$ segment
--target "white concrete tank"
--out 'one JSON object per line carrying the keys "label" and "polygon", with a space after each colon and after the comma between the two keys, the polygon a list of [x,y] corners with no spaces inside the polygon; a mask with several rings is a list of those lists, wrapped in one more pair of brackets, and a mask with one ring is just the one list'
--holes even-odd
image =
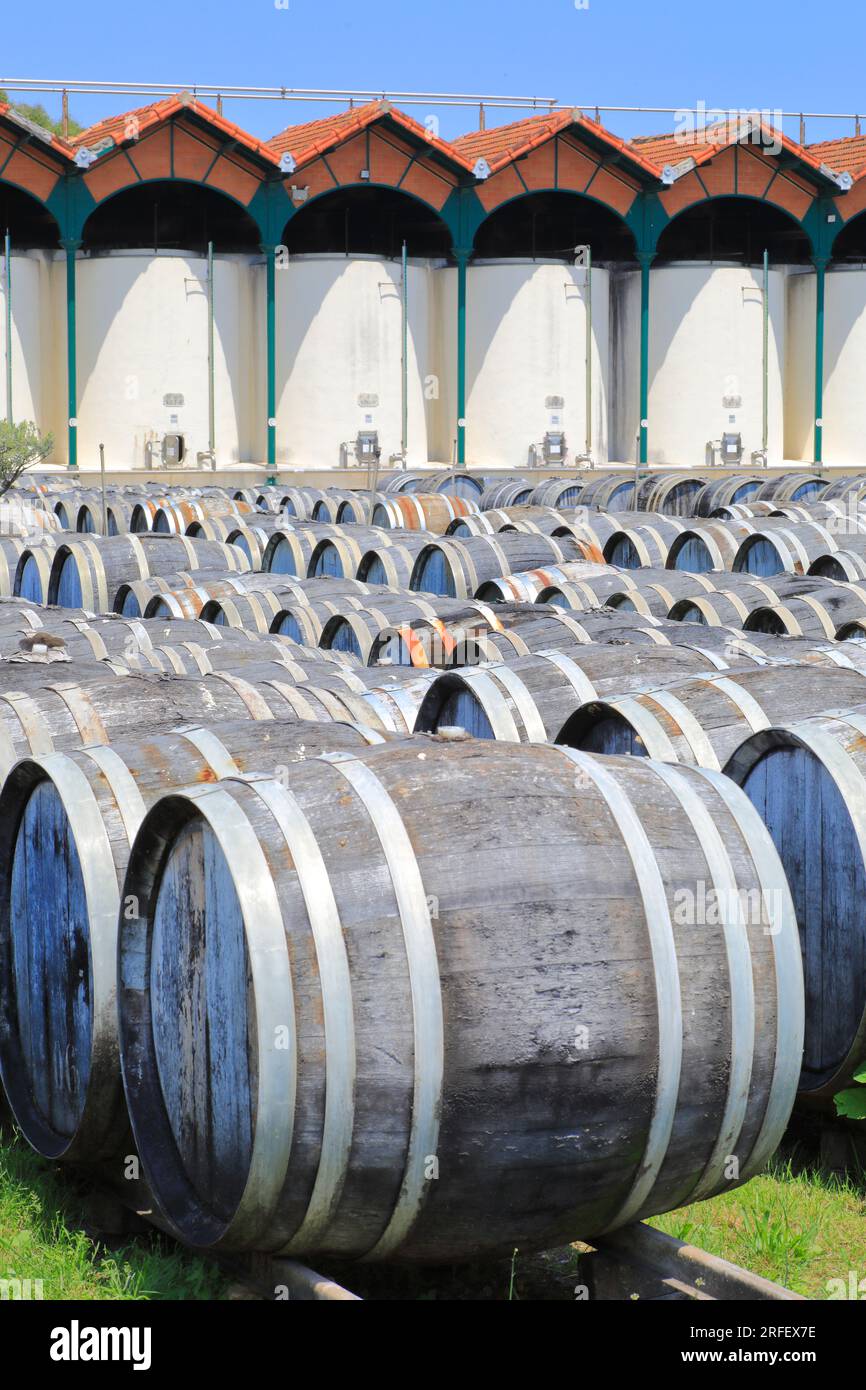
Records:
{"label": "white concrete tank", "polygon": [[[207,259],[188,253],[140,250],[83,256],[77,262],[78,459],[81,468],[99,466],[98,444],[103,442],[108,467],[146,467],[146,442],[169,432],[184,435],[187,464],[195,464],[196,453],[208,449],[209,433]],[[218,468],[257,459],[253,340],[265,332],[264,321],[255,316],[251,257],[243,255],[220,255],[214,258],[214,387],[216,460]],[[56,263],[55,303],[62,302],[65,285],[65,266]]]}
{"label": "white concrete tank", "polygon": [[6,343],[6,285],[5,268],[0,280],[0,339],[2,346],[0,357],[0,418],[7,418],[7,354],[11,346],[12,384],[12,417],[17,422],[32,420],[43,434],[53,429],[53,390],[56,371],[56,325],[52,332],[50,282],[53,253],[36,250],[15,253],[14,248],[11,259],[11,344]]}
{"label": "white concrete tank", "polygon": [[[763,425],[763,273],[760,268],[688,262],[652,267],[650,285],[649,397],[649,463],[688,468],[703,467],[708,462],[707,443],[728,430],[742,435],[744,461],[761,448]],[[614,444],[619,460],[634,460],[635,438],[640,426],[639,393],[640,272],[618,275],[614,288],[615,360],[611,381],[615,415]],[[769,278],[768,435],[769,464],[778,465],[785,459],[783,401],[786,328],[786,269],[771,269]]]}
{"label": "white concrete tank", "polygon": [[[864,365],[866,358],[866,267],[838,265],[829,267],[825,279],[825,314],[823,420],[823,461],[827,466],[861,469],[866,448],[866,394],[863,389]],[[788,427],[800,448],[791,457],[812,461],[813,457],[815,347],[816,335],[816,275],[812,273],[791,277],[789,296],[792,346],[789,356],[788,391]]]}
{"label": "white concrete tank", "polygon": [[[476,467],[525,469],[531,444],[540,444],[547,430],[565,430],[569,462],[584,452],[586,440],[587,270],[560,262],[519,259],[473,262],[468,269],[467,306],[467,460]],[[600,268],[592,270],[592,457],[597,464],[608,461],[609,271]],[[450,287],[449,300],[455,300],[452,322],[456,343],[456,286]]]}
{"label": "white concrete tank", "polygon": [[[383,465],[400,450],[402,429],[402,268],[400,262],[371,255],[299,254],[276,272],[277,357],[277,463],[305,467],[339,467],[341,443],[354,441],[360,430],[377,430]],[[435,311],[431,309],[437,272],[433,263],[412,260],[408,268],[408,465],[417,466],[431,460],[430,438],[439,407],[440,388]]]}

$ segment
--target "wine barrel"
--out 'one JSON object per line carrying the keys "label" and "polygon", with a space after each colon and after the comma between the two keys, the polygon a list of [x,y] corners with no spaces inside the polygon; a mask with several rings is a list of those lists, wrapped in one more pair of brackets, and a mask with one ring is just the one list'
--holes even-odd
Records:
{"label": "wine barrel", "polygon": [[540,592],[560,583],[613,579],[619,579],[619,572],[614,575],[609,566],[580,561],[559,566],[553,566],[503,576],[480,585],[476,595],[479,599],[492,602],[515,601],[529,603],[535,603]]}
{"label": "wine barrel", "polygon": [[382,585],[408,590],[416,558],[428,542],[425,535],[417,535],[403,539],[399,544],[382,544],[366,550],[358,563],[356,574],[357,579],[365,583]]}
{"label": "wine barrel", "polygon": [[853,498],[855,502],[866,499],[866,475],[861,474],[857,475],[839,478],[829,483],[821,495],[822,499],[826,501],[842,499],[848,500]]}
{"label": "wine barrel", "polygon": [[704,475],[693,476],[681,473],[657,473],[653,472],[639,482],[636,499],[636,508],[661,514],[670,517],[690,517],[694,515],[694,504],[707,483]]}
{"label": "wine barrel", "polygon": [[369,494],[361,493],[348,493],[343,495],[342,499],[337,507],[336,520],[339,524],[354,524],[369,525],[372,511],[372,505]]}
{"label": "wine barrel", "polygon": [[[111,612],[120,586],[134,577],[144,578],[159,573],[171,574],[185,566],[191,569],[220,568],[228,572],[245,570],[250,565],[245,556],[235,547],[178,536],[146,535],[129,535],[105,538],[82,538],[74,543],[65,542],[57,547],[52,561],[47,588],[47,602],[70,607],[83,606],[102,612]],[[15,586],[23,591],[25,553],[20,557]]]}
{"label": "wine barrel", "polygon": [[[47,603],[49,580],[56,549],[61,545],[76,545],[84,543],[84,538],[73,537],[60,532],[55,534],[49,533],[29,541],[18,553],[11,590],[14,596],[28,599],[37,603]],[[6,538],[5,547],[10,546],[13,538]],[[10,552],[6,549],[7,559]]]}
{"label": "wine barrel", "polygon": [[666,567],[670,547],[675,537],[685,529],[683,523],[659,516],[652,525],[630,526],[614,532],[604,545],[603,555],[606,563],[627,569],[639,569],[645,567]]}
{"label": "wine barrel", "polygon": [[581,558],[580,548],[576,541],[566,538],[555,540],[551,537],[514,532],[501,534],[494,537],[476,537],[459,540],[451,539],[428,543],[418,554],[410,581],[410,589],[456,597],[473,597],[485,581],[510,573]]}
{"label": "wine barrel", "polygon": [[754,501],[771,500],[775,505],[822,497],[828,486],[828,480],[819,474],[810,474],[804,471],[783,474],[767,479],[755,494]]}
{"label": "wine barrel", "polygon": [[699,529],[684,530],[671,541],[666,561],[667,568],[695,573],[706,573],[712,571],[731,571],[739,548],[744,538],[765,528],[759,522],[717,522],[703,523]]}
{"label": "wine barrel", "polygon": [[853,586],[845,588],[818,589],[814,594],[787,598],[780,604],[756,607],[743,623],[745,631],[795,636],[824,638],[835,641],[837,630],[847,623],[866,614],[866,590]]}
{"label": "wine barrel", "polygon": [[559,510],[563,508],[576,506],[581,502],[585,481],[582,477],[574,476],[567,478],[558,478],[548,479],[533,489],[526,500],[527,506],[536,506],[547,507]]}
{"label": "wine barrel", "polygon": [[763,529],[758,533],[745,536],[734,558],[732,570],[762,576],[769,576],[783,572],[806,574],[814,560],[819,556],[839,549],[829,531],[818,523],[808,524],[801,523],[790,527],[779,527],[769,531]]}
{"label": "wine barrel", "polygon": [[[747,798],[725,779],[626,759],[608,763],[549,747],[516,747],[431,741],[422,761],[414,744],[397,743],[290,765],[285,780],[242,778],[165,797],[150,809],[136,836],[122,892],[136,915],[121,916],[119,1011],[123,1071],[136,1145],[160,1214],[191,1246],[431,1263],[542,1248],[609,1230],[731,1186],[729,1154],[740,1155],[739,1181],[758,1173],[781,1137],[794,1098],[803,1025],[802,976],[792,906],[773,845]],[[701,951],[694,951],[694,926],[680,927],[682,898],[695,903],[702,884],[733,905],[701,926]],[[549,874],[550,844],[560,846],[562,870]],[[598,875],[598,835],[605,844],[604,874]],[[200,1009],[182,1007],[191,987]],[[575,1005],[563,1023],[563,998]]]}
{"label": "wine barrel", "polygon": [[819,555],[813,561],[808,570],[809,574],[830,580],[858,582],[866,578],[866,551],[860,552],[849,548],[838,551]]}
{"label": "wine barrel", "polygon": [[524,478],[510,478],[490,483],[485,489],[479,499],[479,507],[482,513],[504,507],[518,506],[526,503],[535,486]]}
{"label": "wine barrel", "polygon": [[265,727],[247,722],[185,728],[170,734],[140,737],[104,747],[23,759],[6,780],[0,800],[2,863],[0,870],[0,984],[4,999],[4,1024],[0,1032],[0,1073],[19,1128],[32,1147],[48,1158],[93,1163],[123,1152],[127,1132],[117,1036],[115,962],[120,891],[128,861],[130,843],[146,811],[169,787],[189,787],[258,769],[272,770],[325,751],[354,749],[382,741],[385,735],[346,723],[269,722]]}
{"label": "wine barrel", "polygon": [[851,1083],[866,1054],[866,919],[861,906],[866,898],[866,716],[862,705],[850,710],[774,724],[749,735],[732,754],[725,771],[748,795],[774,839],[792,892],[799,929],[806,985],[806,1024],[800,1096],[805,1103],[832,1110],[832,1097]]}
{"label": "wine barrel", "polygon": [[757,493],[765,480],[758,476],[744,477],[733,475],[719,478],[706,483],[693,499],[693,516],[698,517],[709,517],[715,513],[716,509],[747,501]]}
{"label": "wine barrel", "polygon": [[626,472],[595,476],[586,483],[581,494],[581,505],[585,508],[597,508],[603,511],[621,512],[633,509],[634,497],[634,478]]}
{"label": "wine barrel", "polygon": [[642,584],[613,592],[605,600],[606,606],[618,610],[632,611],[645,616],[667,618],[678,598],[686,596],[690,598],[697,594],[706,593],[702,586],[687,582],[695,577],[683,574],[670,576],[674,582]]}
{"label": "wine barrel", "polygon": [[649,685],[674,683],[686,676],[729,667],[729,663],[706,653],[685,648],[589,645],[564,652],[555,650],[542,651],[502,664],[444,672],[431,684],[418,712],[414,731],[433,733],[452,727],[461,727],[474,737],[515,742],[555,742],[568,721],[584,703],[610,695],[623,695]]}
{"label": "wine barrel", "polygon": [[372,509],[371,526],[392,530],[426,531],[434,535],[444,534],[449,526],[456,519],[479,513],[477,503],[466,498],[439,492],[427,494],[410,493],[381,496]]}
{"label": "wine barrel", "polygon": [[866,678],[860,672],[806,664],[793,664],[684,679],[676,688],[638,692],[625,697],[589,702],[576,711],[560,732],[559,742],[594,753],[625,753],[720,770],[747,736],[795,714],[805,716],[858,703],[866,698]]}

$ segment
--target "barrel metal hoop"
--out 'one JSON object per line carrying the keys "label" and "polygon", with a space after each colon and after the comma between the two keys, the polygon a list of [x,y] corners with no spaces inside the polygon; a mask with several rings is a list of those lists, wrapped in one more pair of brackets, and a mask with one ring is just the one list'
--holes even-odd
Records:
{"label": "barrel metal hoop", "polygon": [[532,695],[527,689],[517,673],[505,664],[497,664],[488,668],[490,676],[502,686],[514,705],[522,721],[527,743],[549,743],[549,737]]}
{"label": "barrel metal hoop", "polygon": [[[691,749],[696,764],[720,770],[721,766],[708,735],[686,705],[669,690],[657,689],[650,695],[642,698],[651,698],[653,702],[666,712],[675,723]],[[676,758],[676,762],[682,762],[681,758]]]}
{"label": "barrel metal hoop", "polygon": [[444,1070],[444,1022],[438,957],[426,892],[412,842],[399,811],[379,778],[352,753],[338,752],[322,755],[348,782],[367,811],[380,843],[397,901],[403,935],[412,998],[414,1050],[414,1093],[404,1173],[397,1202],[385,1230],[363,1259],[377,1261],[395,1253],[406,1240],[423,1207],[430,1185],[426,1172],[429,1159],[436,1155],[439,1136]]}
{"label": "barrel metal hoop", "polygon": [[[774,1071],[762,1124],[748,1160],[740,1164],[740,1180],[744,1181],[760,1172],[778,1147],[788,1123],[801,1071],[805,1025],[805,1008],[802,957],[795,911],[787,878],[766,826],[748,797],[728,776],[705,769],[694,769],[695,773],[713,784],[737,822],[757,871],[765,902],[780,904],[771,935],[776,977],[776,1043]],[[861,787],[860,793],[866,814],[866,798]]]}
{"label": "barrel metal hoop", "polygon": [[598,698],[598,692],[592,681],[573,659],[554,649],[545,649],[535,654],[551,663],[563,674],[578,698],[583,703],[592,701]]}
{"label": "barrel metal hoop", "polygon": [[171,732],[181,736],[194,748],[198,751],[220,779],[240,776],[241,771],[225,746],[212,729],[198,726],[180,726]]}
{"label": "barrel metal hoop", "polygon": [[517,743],[521,742],[519,731],[502,692],[492,677],[478,668],[468,668],[461,671],[459,679],[478,695],[483,710],[492,728],[496,741]]}
{"label": "barrel metal hoop", "polygon": [[105,778],[119,810],[129,844],[133,842],[146,813],[146,805],[136,782],[129,769],[115,750],[107,746],[99,745],[85,748],[81,752],[90,758]]}
{"label": "barrel metal hoop", "polygon": [[51,690],[59,696],[66,706],[75,723],[80,735],[83,747],[93,744],[108,744],[110,739],[103,723],[90,697],[89,693],[74,683],[46,685],[45,690]]}
{"label": "barrel metal hoop", "polygon": [[703,1199],[715,1192],[724,1180],[726,1165],[735,1152],[745,1121],[753,1072],[756,1026],[753,970],[749,937],[732,862],[719,830],[705,804],[684,773],[665,764],[654,764],[652,770],[672,791],[697,833],[715,891],[721,896],[721,924],[724,936],[730,994],[730,1055],[726,1103],[715,1144],[697,1184],[677,1201],[678,1206]]}
{"label": "barrel metal hoop", "polygon": [[[259,1241],[265,1238],[286,1179],[293,1136],[296,1104],[298,1046],[293,982],[280,903],[264,850],[244,810],[223,786],[187,788],[183,796],[195,805],[213,831],[228,865],[241,908],[244,925],[255,1018],[257,1061],[257,1116],[246,1186],[223,1238],[239,1225],[245,1234],[249,1222]],[[288,1046],[275,1046],[275,1022],[287,1030]]]}
{"label": "barrel metal hoop", "polygon": [[770,721],[758,701],[730,677],[707,677],[706,682],[727,696],[745,719],[753,733],[758,733],[770,727]]}
{"label": "barrel metal hoop", "polygon": [[557,750],[595,783],[613,817],[633,865],[650,942],[658,1015],[658,1060],[656,1090],[645,1150],[635,1172],[631,1189],[612,1218],[605,1224],[605,1232],[632,1223],[644,1206],[654,1186],[667,1153],[675,1119],[681,1079],[683,1043],[682,999],[678,964],[666,887],[650,839],[626,791],[601,761],[577,750],[561,746]]}
{"label": "barrel metal hoop", "polygon": [[644,746],[648,757],[665,762],[675,763],[679,761],[673,745],[664,727],[652,712],[641,701],[641,695],[636,696],[625,696],[618,699],[602,702],[605,706],[614,710],[630,723]]}
{"label": "barrel metal hoop", "polygon": [[254,719],[259,720],[273,720],[274,716],[263,695],[249,682],[231,672],[223,671],[213,672],[213,678],[221,681],[233,689],[240,697]]}

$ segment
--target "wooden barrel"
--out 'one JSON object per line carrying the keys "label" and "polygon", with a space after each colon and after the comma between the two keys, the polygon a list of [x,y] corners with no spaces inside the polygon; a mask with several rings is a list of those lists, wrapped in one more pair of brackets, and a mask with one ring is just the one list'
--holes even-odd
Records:
{"label": "wooden barrel", "polygon": [[768,576],[782,572],[806,574],[814,560],[828,551],[832,552],[839,548],[828,530],[818,523],[809,524],[801,523],[787,527],[781,526],[769,531],[763,529],[758,533],[746,536],[741,543],[733,562],[733,571]]}
{"label": "wooden barrel", "polygon": [[822,497],[828,486],[828,479],[818,474],[810,474],[804,470],[774,476],[766,480],[758,490],[754,497],[756,501],[772,500],[776,505]]}
{"label": "wooden barrel", "polygon": [[649,685],[665,685],[711,669],[728,670],[729,663],[688,648],[588,645],[563,651],[551,650],[515,658],[506,665],[492,665],[444,672],[431,684],[420,707],[415,726],[416,732],[435,733],[444,728],[461,727],[474,737],[512,742],[555,742],[566,723],[584,703],[611,695],[622,695]]}
{"label": "wooden barrel", "polygon": [[576,506],[580,503],[586,480],[578,475],[572,477],[547,479],[532,490],[526,501],[528,506],[538,506],[559,509]]}
{"label": "wooden barrel", "polygon": [[442,493],[464,499],[478,505],[486,484],[485,479],[461,467],[437,472],[427,476],[423,486],[411,488],[413,491]]}
{"label": "wooden barrel", "polygon": [[483,512],[503,507],[518,506],[526,503],[534,488],[533,484],[524,478],[509,478],[489,483],[485,488],[479,499],[479,509]]}
{"label": "wooden barrel", "polygon": [[482,600],[492,602],[513,601],[534,603],[542,591],[558,584],[589,582],[600,579],[614,578],[609,566],[580,561],[497,577],[480,585],[476,597]]}
{"label": "wooden barrel", "polygon": [[[185,567],[192,569],[222,568],[225,572],[238,572],[248,569],[250,563],[237,547],[179,536],[147,535],[130,535],[102,538],[82,538],[74,544],[66,542],[57,547],[52,560],[47,587],[47,602],[70,607],[82,606],[103,612],[111,612],[121,585],[137,577],[142,579],[158,573],[171,574]],[[23,569],[25,558],[21,555],[15,584],[23,593]]]}
{"label": "wooden barrel", "polygon": [[461,540],[450,539],[429,543],[418,554],[410,581],[410,589],[456,597],[473,597],[485,581],[510,573],[581,558],[580,546],[573,540],[565,538],[558,540],[545,536],[514,533],[501,534],[494,537],[474,537]]}
{"label": "wooden barrel", "polygon": [[821,495],[822,500],[828,501],[842,499],[866,500],[866,475],[861,474],[854,476],[849,476],[836,479],[827,485]]}
{"label": "wooden barrel", "polygon": [[344,494],[337,508],[336,521],[340,524],[356,524],[369,525],[372,511],[372,505],[369,494],[354,492]]}
{"label": "wooden barrel", "polygon": [[705,573],[713,571],[731,571],[740,545],[746,536],[754,534],[758,528],[755,522],[717,522],[701,524],[700,529],[688,529],[675,536],[669,546],[666,562],[667,568],[695,573]]}
{"label": "wooden barrel", "polygon": [[710,515],[710,519],[715,519],[735,521],[750,520],[770,517],[776,509],[776,504],[771,500],[757,501],[753,495],[748,503],[735,503],[714,508]]}
{"label": "wooden barrel", "polygon": [[361,582],[383,585],[408,590],[416,558],[428,543],[426,535],[404,537],[398,544],[380,544],[366,550],[357,564],[356,576]]}
{"label": "wooden barrel", "polygon": [[124,1152],[127,1135],[117,1032],[115,960],[120,893],[132,839],[146,811],[170,787],[190,787],[261,768],[273,769],[325,751],[357,749],[386,736],[346,723],[270,722],[265,728],[246,722],[184,728],[179,732],[70,753],[54,753],[21,761],[6,781],[0,801],[0,841],[6,851],[0,873],[0,969],[6,1018],[0,1041],[0,1068],[17,1123],[31,1146],[48,1158],[92,1163]]}
{"label": "wooden barrel", "polygon": [[289,574],[301,578],[306,576],[312,554],[321,540],[328,538],[340,539],[350,534],[357,544],[364,538],[370,544],[375,543],[386,544],[390,542],[389,534],[379,529],[356,526],[346,528],[328,523],[305,523],[289,531],[275,530],[270,539],[261,561],[262,570]]}
{"label": "wooden barrel", "polygon": [[680,473],[653,473],[643,478],[637,487],[636,508],[659,513],[667,516],[690,517],[694,515],[694,507],[696,500],[706,485],[706,476]]}
{"label": "wooden barrel", "polygon": [[866,678],[860,672],[806,664],[791,665],[685,678],[678,686],[589,702],[576,711],[560,732],[559,741],[593,753],[628,753],[669,762],[681,762],[720,770],[748,735],[797,714],[805,716],[858,703],[866,698]]}
{"label": "wooden barrel", "polygon": [[[137,1150],[160,1211],[176,1234],[193,1246],[430,1263],[542,1248],[599,1233],[731,1186],[729,1154],[738,1153],[740,1182],[760,1171],[782,1135],[794,1098],[803,1024],[802,977],[792,908],[775,850],[748,799],[723,779],[626,760],[607,764],[548,746],[516,748],[432,741],[421,762],[413,742],[290,764],[285,780],[242,778],[164,798],[149,811],[136,836],[122,892],[139,914],[121,921],[119,1015],[123,1068]],[[701,951],[676,908],[703,883],[735,905],[701,924]],[[561,846],[562,872],[549,873],[549,844]],[[598,880],[599,827],[605,842],[605,874]],[[494,822],[510,852],[489,843]],[[182,1007],[190,983],[201,1010]],[[286,1048],[272,1043],[288,1027]]]}
{"label": "wooden barrel", "polygon": [[697,517],[710,517],[719,508],[747,501],[757,493],[765,480],[758,476],[742,478],[736,474],[708,481],[695,496],[693,500],[693,515]]}
{"label": "wooden barrel", "polygon": [[553,508],[523,505],[510,505],[453,519],[447,529],[445,535],[459,537],[475,535],[489,535],[508,530],[532,530],[548,534],[567,524],[562,514]]}
{"label": "wooden barrel", "polygon": [[599,474],[586,482],[581,495],[581,505],[586,508],[593,507],[605,511],[622,512],[632,508],[634,500],[634,477],[629,473],[624,471],[619,473]]}
{"label": "wooden barrel", "polygon": [[843,549],[838,551],[819,555],[811,563],[808,574],[831,580],[857,582],[866,578],[866,552],[856,551],[852,549]]}
{"label": "wooden barrel", "polygon": [[[184,500],[159,508],[153,515],[152,529],[155,533],[181,535],[190,534],[190,527],[202,524],[209,519],[230,518],[237,522],[246,514],[252,513],[254,509],[247,503],[233,501],[224,494],[214,497],[201,497],[195,500]],[[215,535],[207,538],[220,539]]]}
{"label": "wooden barrel", "polygon": [[[417,597],[401,596],[332,616],[324,625],[319,642],[321,649],[352,652],[370,666],[385,663],[397,665],[438,666],[449,665],[459,642],[465,641],[467,629],[478,630],[502,627],[492,609],[486,604],[470,601]],[[393,653],[388,639],[396,632],[401,634],[404,627],[413,629],[415,622],[421,625],[414,660],[408,661]]]}
{"label": "wooden barrel", "polygon": [[866,919],[861,906],[866,898],[866,768],[866,708],[862,705],[846,711],[792,721],[779,721],[748,736],[731,756],[725,771],[746,792],[774,839],[792,892],[802,947],[806,994],[806,1025],[800,1092],[802,1101],[832,1110],[832,1096],[851,1084],[866,1055]]}
{"label": "wooden barrel", "polygon": [[399,494],[414,491],[429,491],[430,473],[406,472],[401,471],[390,478],[384,485],[384,492]]}
{"label": "wooden barrel", "polygon": [[75,537],[61,532],[54,534],[46,534],[30,542],[19,552],[12,584],[13,595],[39,603],[48,603],[49,581],[54,558],[59,545],[74,546],[85,543],[85,537]]}
{"label": "wooden barrel", "polygon": [[191,570],[163,576],[158,575],[121,584],[116,591],[114,602],[114,612],[131,618],[142,616],[147,605],[155,594],[171,592],[184,587],[191,587],[212,582],[230,582],[230,577],[221,570]]}
{"label": "wooden barrel", "polygon": [[773,634],[823,638],[835,641],[837,629],[866,614],[866,590],[853,585],[846,588],[841,586],[825,589],[817,589],[815,594],[790,597],[775,605],[755,607],[744,622],[744,630]]}
{"label": "wooden barrel", "polygon": [[613,533],[604,545],[603,555],[606,562],[624,569],[638,569],[651,566],[665,568],[671,543],[685,528],[683,524],[671,518],[658,516],[652,525],[630,526]]}
{"label": "wooden barrel", "polygon": [[442,493],[419,494],[409,493],[380,497],[372,509],[371,526],[392,530],[426,531],[436,535],[444,534],[451,523],[456,519],[480,512],[477,503],[464,497]]}
{"label": "wooden barrel", "polygon": [[767,600],[756,591],[751,600],[742,593],[722,590],[681,598],[672,604],[666,616],[672,621],[704,624],[710,626],[735,626],[743,624],[752,608],[762,606]]}
{"label": "wooden barrel", "polygon": [[[15,578],[19,559],[23,551],[33,548],[33,543],[32,539],[14,536],[0,535],[0,595],[12,597],[15,586]],[[33,594],[22,595],[35,603],[40,600]]]}
{"label": "wooden barrel", "polygon": [[604,600],[607,606],[617,610],[632,611],[645,616],[649,615],[660,618],[667,618],[672,608],[679,598],[707,593],[707,589],[695,584],[692,576],[671,574],[671,581],[646,584],[641,583],[634,587],[613,592]]}

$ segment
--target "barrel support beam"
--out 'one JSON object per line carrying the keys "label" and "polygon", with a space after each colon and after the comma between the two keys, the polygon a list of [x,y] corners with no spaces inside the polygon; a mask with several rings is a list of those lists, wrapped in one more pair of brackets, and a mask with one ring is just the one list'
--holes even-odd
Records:
{"label": "barrel support beam", "polygon": [[67,345],[67,394],[68,468],[78,468],[77,405],[76,319],[76,255],[81,245],[80,240],[66,239],[61,243],[65,252],[66,262],[66,323]]}

